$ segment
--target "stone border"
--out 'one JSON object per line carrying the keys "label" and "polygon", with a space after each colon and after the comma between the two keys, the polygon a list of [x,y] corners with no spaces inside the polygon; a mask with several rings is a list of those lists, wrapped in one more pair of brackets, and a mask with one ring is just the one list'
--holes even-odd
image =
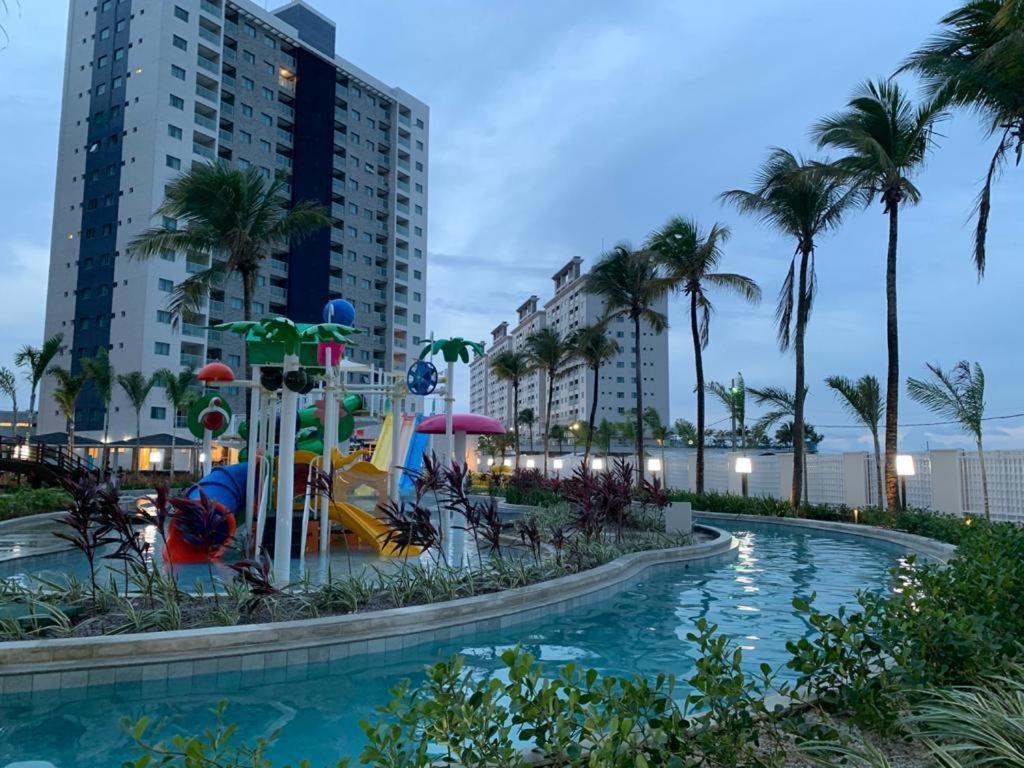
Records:
{"label": "stone border", "polygon": [[940,563],[946,563],[956,551],[956,545],[941,542],[922,536],[901,531],[882,528],[874,526],[834,521],[823,521],[800,518],[793,518],[735,513],[700,512],[694,511],[694,516],[708,520],[721,520],[740,523],[762,524],[804,528],[817,531],[871,539],[893,544]]}
{"label": "stone border", "polygon": [[335,661],[357,655],[396,651],[424,643],[443,641],[466,634],[503,629],[549,617],[605,599],[649,569],[662,566],[705,564],[734,556],[738,545],[729,533],[709,526],[694,526],[714,536],[713,540],[685,547],[631,553],[587,571],[515,589],[439,603],[297,621],[140,634],[12,642],[0,645],[0,694],[6,695],[142,681],[148,682],[210,674],[257,671]]}

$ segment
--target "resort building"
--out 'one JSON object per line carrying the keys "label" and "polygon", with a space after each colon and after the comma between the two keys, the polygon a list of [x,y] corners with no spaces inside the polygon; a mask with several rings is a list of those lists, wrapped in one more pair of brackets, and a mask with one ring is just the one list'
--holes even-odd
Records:
{"label": "resort building", "polygon": [[[82,361],[105,347],[117,372],[196,368],[213,359],[239,366],[243,347],[236,336],[206,330],[209,325],[243,318],[241,281],[235,277],[210,294],[201,313],[174,323],[166,302],[175,285],[210,264],[189,254],[169,252],[145,262],[131,259],[125,248],[146,228],[178,223],[154,217],[168,183],[194,164],[221,161],[256,170],[268,179],[283,173],[292,202],[313,200],[331,212],[334,224],[268,261],[252,296],[254,316],[280,313],[300,322],[319,322],[324,303],[340,296],[352,302],[362,334],[347,352],[354,360],[386,370],[405,370],[425,333],[429,108],[402,89],[388,85],[335,54],[336,24],[300,0],[271,11],[246,0],[71,0],[70,5],[45,333],[63,333],[66,347],[54,363],[78,372]],[[183,419],[175,420],[160,390],[154,388],[141,414],[143,435],[185,431]],[[90,384],[77,403],[76,430],[95,438],[102,434],[105,407]],[[109,438],[119,440],[135,434],[135,412],[115,386]],[[39,433],[63,430],[65,422],[52,401],[53,380],[49,376],[42,384]],[[243,411],[241,393],[227,392],[236,415]]]}
{"label": "resort building", "polygon": [[[553,275],[553,296],[542,304],[537,296],[532,296],[517,309],[517,325],[510,331],[505,321],[494,329],[491,342],[484,355],[478,356],[471,362],[470,397],[472,411],[497,418],[511,429],[513,417],[512,389],[510,384],[497,378],[489,364],[496,354],[506,349],[523,349],[528,335],[544,327],[554,328],[564,338],[579,327],[596,322],[604,313],[603,299],[585,292],[582,259],[576,256]],[[608,333],[620,345],[620,353],[601,368],[596,422],[606,419],[614,424],[630,419],[636,400],[636,375],[634,348],[639,341],[642,354],[641,378],[645,407],[653,407],[665,423],[668,419],[669,370],[667,333],[656,334],[644,323],[641,328],[641,339],[635,340],[632,322],[621,318],[611,322]],[[593,395],[593,375],[581,361],[571,360],[555,380],[551,422],[569,427],[588,418]],[[519,409],[532,408],[536,418],[535,433],[542,434],[548,386],[545,372],[538,370],[523,378],[520,384]],[[665,312],[668,300],[662,297],[657,308]]]}

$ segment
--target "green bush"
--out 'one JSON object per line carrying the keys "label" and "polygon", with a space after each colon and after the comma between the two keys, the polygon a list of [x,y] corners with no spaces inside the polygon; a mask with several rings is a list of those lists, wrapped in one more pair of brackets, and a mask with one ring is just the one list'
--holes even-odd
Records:
{"label": "green bush", "polygon": [[0,521],[39,513],[65,510],[70,499],[68,494],[61,489],[49,488],[34,489],[28,488],[0,494]]}

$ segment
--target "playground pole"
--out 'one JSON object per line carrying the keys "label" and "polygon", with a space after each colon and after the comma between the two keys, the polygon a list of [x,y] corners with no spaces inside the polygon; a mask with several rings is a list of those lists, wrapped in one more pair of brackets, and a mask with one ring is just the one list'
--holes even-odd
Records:
{"label": "playground pole", "polygon": [[[282,386],[278,457],[276,518],[273,561],[275,582],[282,585],[290,580],[290,556],[292,540],[294,483],[294,457],[298,394],[287,387]],[[293,353],[284,356],[284,375],[299,368],[299,357]]]}
{"label": "playground pole", "polygon": [[453,361],[447,363],[447,374],[445,392],[445,425],[447,460],[449,464],[455,460],[455,452],[453,426],[453,406],[454,400],[453,381],[455,366],[455,362]]}
{"label": "playground pole", "polygon": [[202,465],[203,475],[209,475],[212,470],[212,433],[210,429],[204,427],[203,438],[203,456]]}
{"label": "playground pole", "polygon": [[401,421],[404,408],[404,400],[398,396],[398,387],[393,384],[391,402],[391,414],[392,418],[391,431],[392,456],[393,462],[388,478],[391,498],[396,504],[400,502],[400,491],[401,463],[405,458],[399,456],[399,449]]}
{"label": "playground pole", "polygon": [[260,378],[260,366],[253,366],[250,403],[250,409],[248,417],[247,463],[246,484],[246,493],[245,520],[249,521],[253,511],[256,497],[257,467],[256,463],[261,429],[260,413],[262,388],[259,384]]}
{"label": "playground pole", "polygon": [[338,378],[333,366],[331,346],[325,346],[324,428],[324,447],[322,468],[327,474],[329,492],[330,496],[322,496],[320,500],[320,532],[319,551],[322,556],[329,552],[330,542],[330,530],[329,507],[333,490],[333,480],[332,455],[337,436],[338,406],[336,387]]}

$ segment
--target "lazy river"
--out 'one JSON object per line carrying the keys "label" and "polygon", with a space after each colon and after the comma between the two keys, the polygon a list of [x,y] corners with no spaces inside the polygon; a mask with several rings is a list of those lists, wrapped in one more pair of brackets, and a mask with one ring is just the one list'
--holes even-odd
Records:
{"label": "lazy river", "polygon": [[793,598],[817,594],[816,606],[831,611],[852,602],[858,589],[886,590],[889,572],[905,553],[900,548],[864,538],[754,523],[715,523],[733,534],[740,544],[736,559],[706,567],[663,569],[627,587],[609,599],[545,620],[499,631],[459,637],[442,644],[426,644],[394,653],[352,657],[341,663],[130,684],[8,696],[0,698],[0,767],[19,761],[38,761],[60,768],[112,766],[137,755],[118,724],[121,717],[165,719],[164,738],[176,732],[197,733],[211,725],[210,709],[222,700],[228,702],[227,720],[238,724],[240,734],[250,740],[281,730],[268,756],[278,764],[308,759],[313,766],[333,765],[341,755],[358,755],[364,741],[358,721],[374,718],[374,709],[388,700],[388,690],[402,678],[421,679],[424,666],[457,653],[464,656],[467,670],[480,676],[501,673],[500,653],[518,642],[552,670],[569,661],[610,674],[651,676],[668,671],[683,682],[693,674],[696,648],[686,637],[701,616],[716,624],[744,648],[744,659],[751,669],[766,662],[787,677],[785,641],[807,635],[811,630],[791,606]]}

